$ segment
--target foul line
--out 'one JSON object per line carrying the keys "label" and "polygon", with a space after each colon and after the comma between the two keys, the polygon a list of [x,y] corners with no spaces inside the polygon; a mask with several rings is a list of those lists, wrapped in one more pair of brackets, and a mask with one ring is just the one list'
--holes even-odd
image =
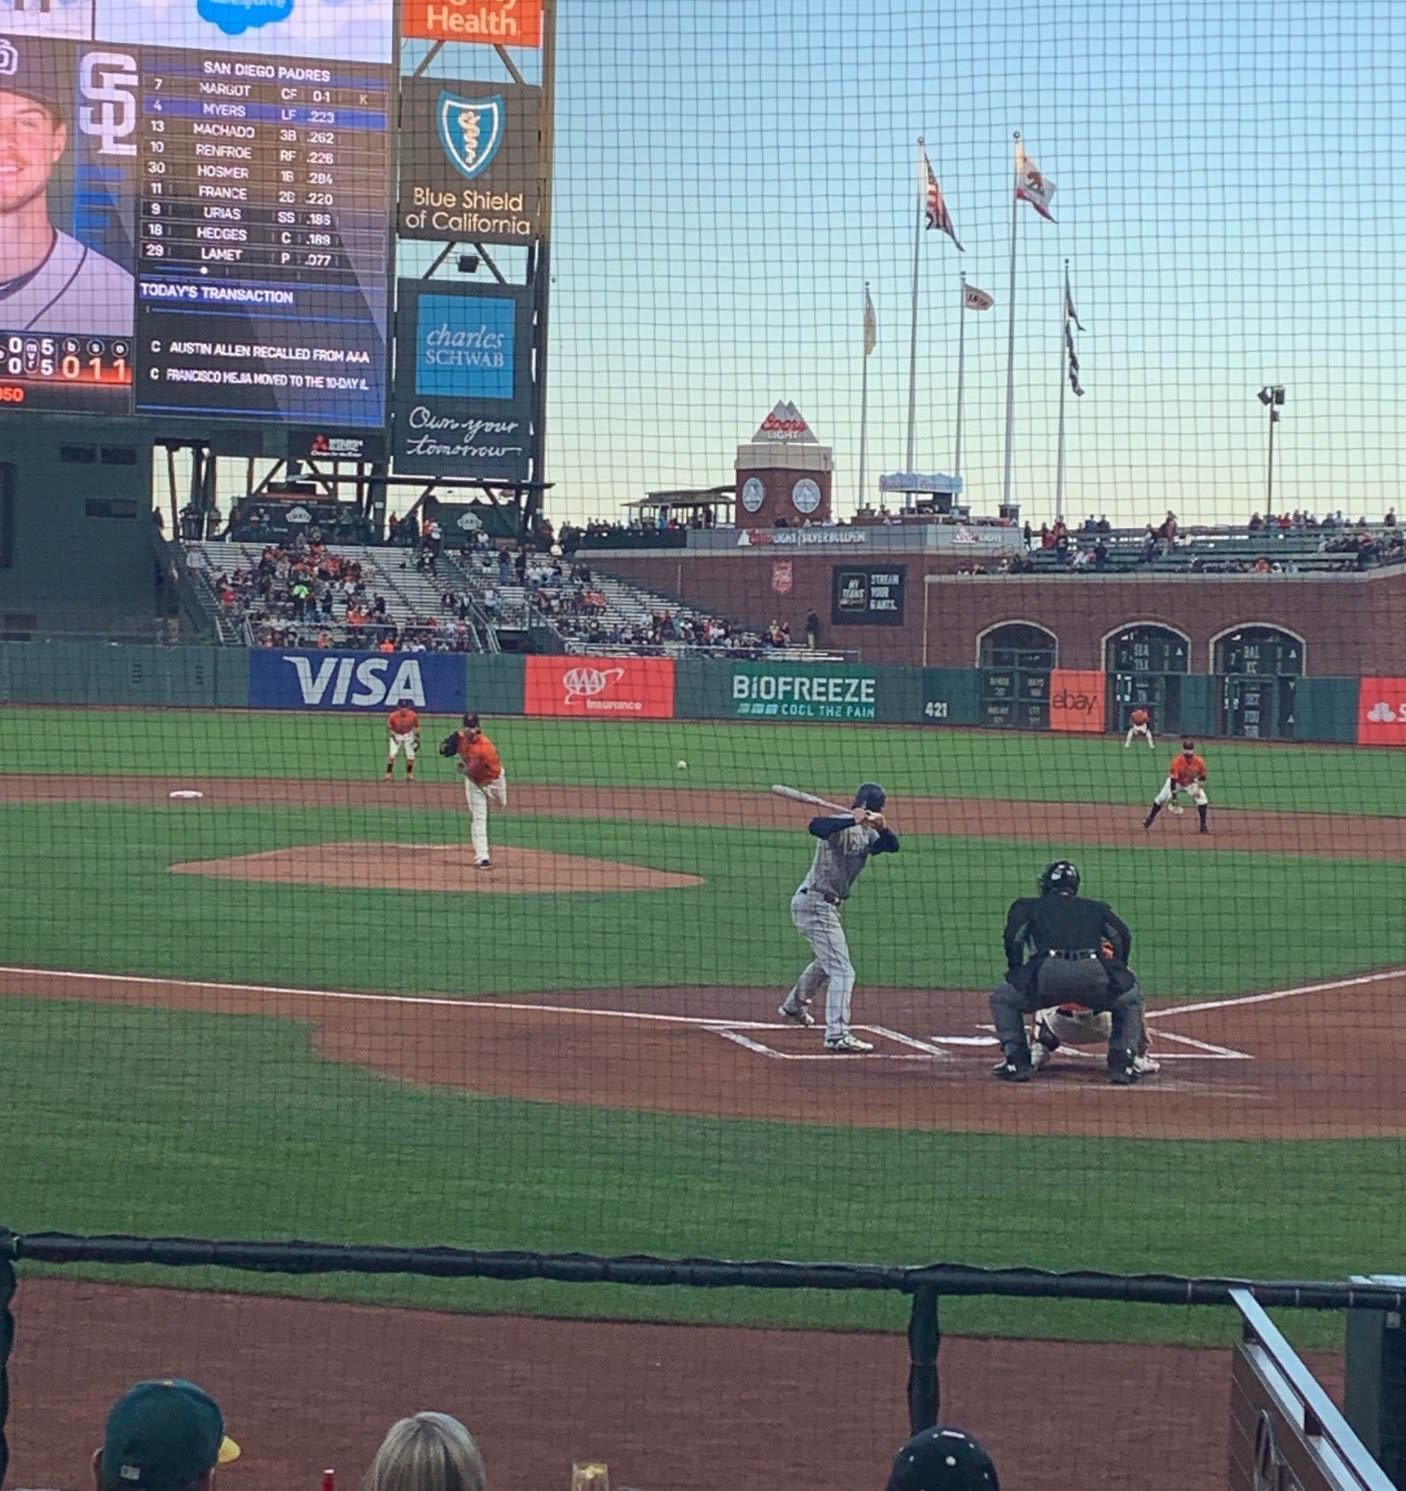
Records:
{"label": "foul line", "polygon": [[1406,978],[1406,968],[1397,968],[1369,974],[1264,992],[1256,994],[1170,1007],[1145,1012],[1145,1018],[1159,1018],[1261,1003],[1366,985],[1397,978]]}
{"label": "foul line", "polygon": [[729,1017],[704,1017],[502,1001],[491,995],[458,999],[444,996],[410,996],[379,993],[364,993],[160,977],[58,970],[16,965],[0,965],[0,975],[17,975],[169,988],[186,988],[297,996],[315,1000],[366,1002],[393,1005],[441,1007],[468,1010],[496,1010],[681,1024],[697,1027],[771,1030],[777,1027],[775,1021],[747,1021]]}
{"label": "foul line", "polygon": [[[356,1002],[483,1011],[489,1010],[678,1024],[697,1028],[770,1031],[777,1028],[775,1020],[746,1021],[731,1017],[710,1017],[506,1001],[491,994],[461,998],[325,990],[284,986],[95,972],[0,964],[0,976],[8,975],[172,989],[185,988],[240,993],[293,996],[316,1000]],[[1145,1013],[1147,1019],[1159,1019],[1359,987],[1395,979],[1406,979],[1406,968],[1394,968],[1378,972],[1247,995],[1169,1007]],[[865,1027],[919,1049],[934,1049],[930,1043],[879,1027]],[[952,1043],[973,1044],[987,1038],[953,1037]]]}

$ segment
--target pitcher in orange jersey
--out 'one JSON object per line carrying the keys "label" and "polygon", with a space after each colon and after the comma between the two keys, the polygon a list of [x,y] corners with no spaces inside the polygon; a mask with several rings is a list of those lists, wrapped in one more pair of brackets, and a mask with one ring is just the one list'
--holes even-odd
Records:
{"label": "pitcher in orange jersey", "polygon": [[1181,753],[1172,759],[1166,781],[1157,795],[1143,824],[1144,829],[1149,829],[1163,806],[1173,801],[1178,790],[1185,791],[1196,804],[1199,818],[1199,833],[1208,834],[1208,801],[1205,789],[1207,767],[1204,758],[1196,752],[1195,741],[1184,738]]}
{"label": "pitcher in orange jersey", "polygon": [[413,780],[416,755],[420,746],[420,722],[417,714],[408,698],[402,698],[387,719],[388,741],[388,753],[384,776],[387,781],[394,777],[394,763],[399,753],[404,749],[406,760],[405,780]]}
{"label": "pitcher in orange jersey", "polygon": [[479,715],[467,712],[463,717],[463,727],[459,732],[458,769],[465,777],[465,793],[471,819],[471,838],[477,867],[483,871],[492,867],[487,832],[489,800],[502,809],[507,806],[507,784],[500,757],[491,740],[483,733]]}

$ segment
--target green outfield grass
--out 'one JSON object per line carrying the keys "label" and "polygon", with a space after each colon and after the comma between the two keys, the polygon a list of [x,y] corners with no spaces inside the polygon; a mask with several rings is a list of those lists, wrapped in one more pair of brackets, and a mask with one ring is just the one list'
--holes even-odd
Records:
{"label": "green outfield grass", "polygon": [[[1108,1269],[1319,1278],[1398,1266],[1400,1141],[1341,1144],[1189,1144],[900,1133],[645,1115],[418,1091],[319,1058],[300,1023],[6,998],[0,1009],[6,1064],[28,1073],[26,1102],[0,1111],[0,1145],[19,1160],[6,1177],[6,1223],[15,1228],[263,1238],[317,1237],[346,1242],[914,1263],[944,1260]],[[872,1296],[471,1285],[344,1277],[295,1290],[410,1303],[802,1324],[892,1325],[902,1306]],[[969,1300],[947,1305],[947,1324],[1018,1332],[1129,1335],[1128,1309]],[[1223,1316],[1142,1310],[1138,1331],[1218,1340]],[[192,1283],[188,1271],[163,1271],[162,1282]],[[269,1288],[266,1280],[234,1276],[243,1287]]]}
{"label": "green outfield grass", "polygon": [[[1159,787],[1177,740],[1126,750],[1113,738],[889,726],[683,722],[639,723],[501,718],[488,723],[513,781],[522,783],[764,789],[776,780],[833,792],[866,778],[880,780],[896,798],[916,794],[1105,803],[1147,802]],[[273,712],[166,712],[24,708],[0,711],[0,758],[8,771],[155,775],[355,778],[376,775],[385,733],[379,717]],[[1392,752],[1357,748],[1214,742],[1206,744],[1213,802],[1226,808],[1394,816],[1406,813],[1399,760]],[[427,744],[459,722],[447,716],[424,721]],[[432,758],[426,774],[447,774],[448,768]],[[676,769],[678,759],[689,761],[687,774]]]}
{"label": "green outfield grass", "polygon": [[[466,813],[418,811],[411,822],[392,806],[306,809],[198,808],[61,802],[0,807],[10,851],[0,863],[0,891],[9,910],[5,962],[45,967],[182,976],[319,988],[395,989],[465,995],[544,989],[705,984],[789,986],[808,954],[789,921],[788,900],[810,861],[808,836],[739,824],[695,826],[505,815],[493,822],[498,843],[639,864],[703,877],[702,886],[631,894],[457,895],[427,879],[413,891],[339,889],[170,874],[169,865],[335,841],[466,843]],[[1003,967],[1000,937],[1007,902],[1031,887],[1037,869],[1053,855],[1076,853],[1090,891],[1108,896],[1136,932],[1134,963],[1149,993],[1174,998],[1284,985],[1406,961],[1406,866],[1226,852],[1189,859],[1172,848],[1150,854],[1142,840],[1127,849],[906,835],[900,856],[877,860],[860,883],[848,919],[852,952],[865,985],[986,989]]]}
{"label": "green outfield grass", "polygon": [[[422,1091],[322,1058],[299,1023],[29,1000],[0,997],[0,1140],[8,1155],[0,1217],[8,1227],[623,1252],[985,1264],[1324,1278],[1398,1269],[1402,1142],[1255,1145],[926,1134],[673,1117]],[[786,910],[811,854],[800,809],[795,832],[758,829],[741,812],[705,826],[495,814],[494,841],[701,875],[701,887],[633,894],[458,895],[428,882],[408,892],[278,885],[170,874],[171,864],[337,841],[466,843],[465,812],[425,808],[398,787],[373,804],[186,808],[80,800],[85,778],[113,774],[374,779],[383,759],[378,722],[331,715],[12,709],[0,711],[0,758],[9,772],[72,774],[74,801],[0,804],[6,963],[291,986],[476,995],[546,989],[715,984],[784,988],[806,955]],[[863,1022],[863,986],[986,989],[999,972],[1003,910],[1050,856],[1075,855],[1091,892],[1110,898],[1136,930],[1135,966],[1154,997],[1223,996],[1406,962],[1406,864],[1274,854],[1183,852],[1174,833],[1120,847],[913,835],[865,874],[846,919],[861,980],[854,1018]],[[502,720],[491,726],[514,783],[761,789],[778,780],[838,793],[869,777],[889,787],[899,830],[905,793],[1132,805],[1152,797],[1169,756],[1098,739],[875,727]],[[238,1286],[459,1307],[811,1324],[901,1325],[902,1304],[868,1297],[246,1278]],[[1399,767],[1388,752],[1211,744],[1215,807],[1394,814]],[[969,1301],[947,1306],[946,1327],[1122,1338],[1221,1339],[1224,1314]],[[431,756],[423,775],[452,782],[448,765]],[[452,722],[426,721],[427,743]]]}

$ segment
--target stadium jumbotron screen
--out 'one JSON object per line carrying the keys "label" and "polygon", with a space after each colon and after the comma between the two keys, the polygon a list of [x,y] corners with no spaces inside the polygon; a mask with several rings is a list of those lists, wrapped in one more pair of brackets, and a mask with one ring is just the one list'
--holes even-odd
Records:
{"label": "stadium jumbotron screen", "polygon": [[378,0],[228,0],[93,0],[5,18],[0,57],[0,408],[247,418],[358,428],[381,427],[385,415],[391,214],[389,186],[394,93],[392,8]]}

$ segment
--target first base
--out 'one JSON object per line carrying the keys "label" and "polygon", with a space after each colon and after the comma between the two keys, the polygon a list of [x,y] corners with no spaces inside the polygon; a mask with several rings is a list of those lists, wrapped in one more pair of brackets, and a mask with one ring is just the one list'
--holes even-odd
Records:
{"label": "first base", "polygon": [[203,798],[203,792],[192,790],[175,790],[168,794],[170,799],[187,800],[197,800]]}

